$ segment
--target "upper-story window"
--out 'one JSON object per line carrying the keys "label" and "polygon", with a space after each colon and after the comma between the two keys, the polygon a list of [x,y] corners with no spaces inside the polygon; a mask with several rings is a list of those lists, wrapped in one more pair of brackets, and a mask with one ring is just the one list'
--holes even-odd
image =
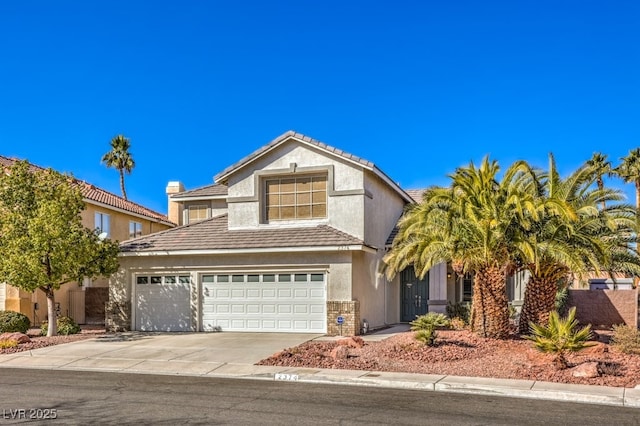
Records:
{"label": "upper-story window", "polygon": [[142,235],[142,224],[138,222],[133,221],[129,221],[129,238],[134,238],[138,237]]}
{"label": "upper-story window", "polygon": [[110,217],[107,213],[95,212],[95,228],[101,233],[106,233],[108,238],[110,235]]}
{"label": "upper-story window", "polygon": [[265,221],[284,220],[318,219],[327,217],[327,175],[308,175],[297,177],[277,177],[265,179]]}
{"label": "upper-story window", "polygon": [[207,205],[192,205],[188,207],[188,219],[189,223],[192,223],[203,220],[207,218]]}

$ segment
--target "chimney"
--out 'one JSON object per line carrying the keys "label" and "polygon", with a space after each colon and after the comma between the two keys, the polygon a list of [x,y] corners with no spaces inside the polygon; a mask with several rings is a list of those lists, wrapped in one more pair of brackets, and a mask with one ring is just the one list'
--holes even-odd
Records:
{"label": "chimney", "polygon": [[172,222],[178,225],[182,225],[183,208],[183,204],[177,201],[173,201],[171,198],[172,195],[180,193],[185,191],[184,185],[179,181],[170,181],[166,188],[166,192],[168,199],[168,219]]}

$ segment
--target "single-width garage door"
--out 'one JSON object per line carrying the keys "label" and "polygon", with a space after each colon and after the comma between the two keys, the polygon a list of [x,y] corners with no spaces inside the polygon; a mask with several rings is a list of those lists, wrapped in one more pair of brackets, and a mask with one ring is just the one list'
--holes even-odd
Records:
{"label": "single-width garage door", "polygon": [[246,274],[206,274],[201,276],[202,302],[202,331],[222,330],[227,331],[286,332],[313,332],[322,333],[326,332],[326,302],[325,273],[248,273]]}
{"label": "single-width garage door", "polygon": [[190,300],[190,276],[158,275],[136,276],[136,329],[142,331],[190,331],[191,327]]}

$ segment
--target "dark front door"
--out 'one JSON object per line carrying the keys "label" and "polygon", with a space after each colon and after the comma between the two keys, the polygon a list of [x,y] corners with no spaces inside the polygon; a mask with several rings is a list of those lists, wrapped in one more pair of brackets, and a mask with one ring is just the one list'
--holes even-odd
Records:
{"label": "dark front door", "polygon": [[401,322],[411,322],[418,316],[426,314],[428,310],[428,291],[429,273],[422,280],[418,280],[415,275],[413,268],[408,268],[401,272]]}

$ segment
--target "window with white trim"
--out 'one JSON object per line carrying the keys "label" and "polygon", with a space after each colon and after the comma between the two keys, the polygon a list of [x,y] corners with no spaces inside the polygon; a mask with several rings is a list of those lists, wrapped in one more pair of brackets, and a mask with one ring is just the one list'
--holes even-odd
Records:
{"label": "window with white trim", "polygon": [[95,229],[100,233],[106,233],[108,238],[110,235],[110,215],[105,213],[97,212],[95,214]]}
{"label": "window with white trim", "polygon": [[270,177],[265,179],[264,184],[265,198],[264,213],[265,221],[313,219],[327,218],[327,174],[324,175],[316,175],[277,177]]}
{"label": "window with white trim", "polygon": [[135,238],[141,236],[142,236],[142,224],[138,222],[133,221],[129,221],[129,238]]}

